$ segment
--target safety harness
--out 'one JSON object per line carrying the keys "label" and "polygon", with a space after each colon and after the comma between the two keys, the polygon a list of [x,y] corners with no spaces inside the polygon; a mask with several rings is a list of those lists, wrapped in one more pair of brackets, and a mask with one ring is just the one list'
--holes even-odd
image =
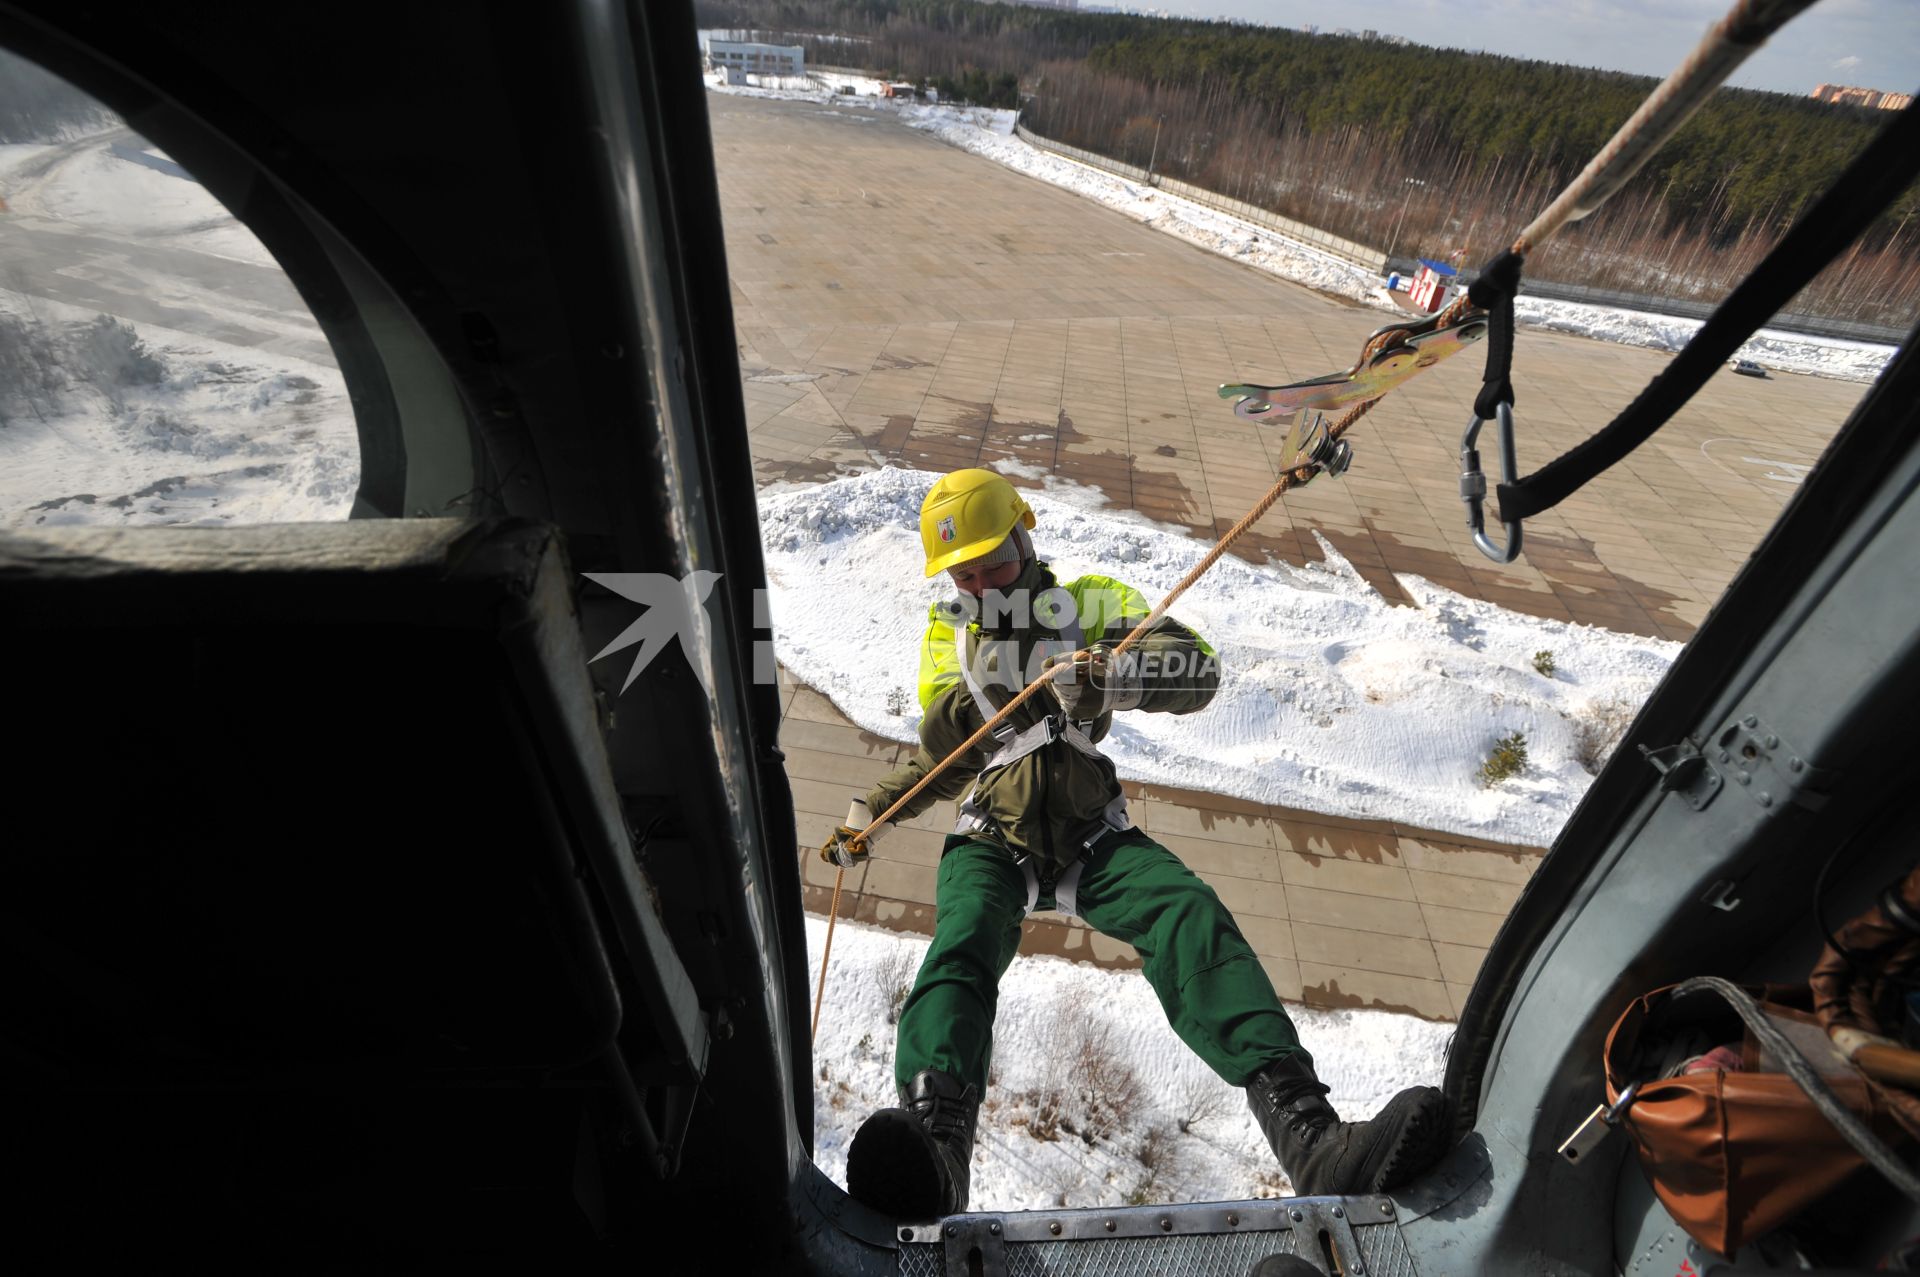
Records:
{"label": "safety harness", "polygon": [[[981,798],[979,780],[1059,740],[1089,757],[1104,758],[1091,736],[1096,720],[1068,721],[1063,711],[1049,713],[1024,730],[1008,722],[991,732],[998,746],[977,775],[973,786],[959,804],[954,834],[1001,834]],[[1026,914],[1047,907],[1069,915],[1077,914],[1077,886],[1087,858],[1094,846],[1111,832],[1132,828],[1124,792],[1116,792],[1097,818],[1074,835],[1079,850],[1063,872],[1052,862],[1042,864],[1030,852],[1016,857],[1027,887]],[[965,685],[985,723],[991,723],[999,712],[974,670],[976,651],[968,651],[965,636],[977,633],[969,625],[961,630],[959,665]],[[1059,637],[1040,640],[1036,654],[1043,660],[1050,655],[1078,652],[1085,635],[1071,611],[1064,627],[1053,631]]]}
{"label": "safety harness", "polygon": [[[1588,215],[1619,189],[1741,63],[1784,23],[1814,0],[1738,0],[1571,183],[1482,274],[1476,288],[1432,317],[1389,325],[1369,336],[1355,365],[1345,372],[1279,387],[1234,383],[1219,388],[1244,420],[1291,421],[1276,482],[1113,650],[1115,658],[1127,652],[1286,492],[1324,473],[1337,479],[1353,461],[1345,433],[1396,385],[1484,337],[1491,337],[1486,375],[1461,447],[1461,495],[1475,544],[1492,560],[1509,563],[1520,551],[1522,515],[1547,509],[1629,452],[1668,419],[1714,368],[1825,262],[1864,226],[1861,214],[1883,207],[1913,180],[1920,157],[1920,107],[1909,106],[1856,161],[1832,193],[1778,245],[1760,271],[1728,299],[1669,368],[1612,426],[1534,476],[1519,480],[1513,431],[1512,306],[1523,259],[1568,223]],[[992,734],[1001,744],[982,775],[1051,742],[1003,729],[1016,708],[1039,693],[1044,674],[995,710],[961,663],[985,723],[860,833],[862,839],[894,817],[945,769]],[[1480,430],[1490,419],[1497,424],[1503,481],[1498,488],[1506,540],[1497,543],[1484,531],[1487,482],[1476,447]],[[814,1031],[818,1026],[842,875],[837,875],[814,1010]],[[1092,751],[1086,732],[1064,723],[1050,730]],[[1346,412],[1329,424],[1320,411],[1344,407]]]}

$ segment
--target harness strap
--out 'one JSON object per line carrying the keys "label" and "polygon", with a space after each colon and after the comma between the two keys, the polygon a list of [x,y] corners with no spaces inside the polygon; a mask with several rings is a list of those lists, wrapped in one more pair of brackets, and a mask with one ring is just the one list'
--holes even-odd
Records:
{"label": "harness strap", "polygon": [[[1086,862],[1082,859],[1074,862],[1050,885],[1054,911],[1073,916],[1078,916],[1077,890]],[[1026,884],[1026,902],[1023,913],[1032,914],[1039,905],[1042,887],[1033,859],[1029,857],[1018,861]]]}
{"label": "harness strap", "polygon": [[1514,341],[1514,297],[1517,292],[1524,258],[1518,252],[1508,251],[1489,264],[1469,288],[1468,297],[1473,305],[1490,313],[1490,326],[1487,362],[1482,387],[1476,398],[1475,411],[1480,420],[1492,420],[1499,404],[1513,405],[1515,400],[1511,379],[1511,365]]}
{"label": "harness strap", "polygon": [[[1061,738],[1082,754],[1096,758],[1105,757],[1089,735],[1094,721],[1070,722],[1058,714],[1050,714],[1022,731],[1009,724],[994,734],[1000,745],[981,769],[980,776],[1005,767]],[[996,829],[995,823],[979,800],[978,778],[958,807],[958,817],[953,833],[964,834]],[[967,650],[966,636],[970,631],[961,632],[959,644],[959,662],[963,680],[985,722],[997,712],[973,669],[973,653]],[[1091,836],[1084,839],[1080,853],[1083,857],[1094,841],[1111,830],[1131,829],[1124,792],[1110,800],[1093,826]],[[1078,650],[1084,636],[1077,620],[1058,633],[1069,651]],[[1031,884],[1029,910],[1039,888],[1036,874],[1026,861]]]}
{"label": "harness strap", "polygon": [[[999,709],[988,696],[984,687],[975,675],[973,663],[974,652],[968,651],[968,638],[973,632],[969,629],[961,629],[957,636],[956,650],[963,680],[984,722],[992,720]],[[1076,617],[1065,629],[1058,631],[1063,652],[1077,651],[1083,643],[1084,635]],[[994,734],[1003,741],[1012,739],[1017,730],[1010,723]],[[1091,728],[1091,719],[1082,727],[1083,732]],[[1057,640],[1046,640],[1050,647]]]}

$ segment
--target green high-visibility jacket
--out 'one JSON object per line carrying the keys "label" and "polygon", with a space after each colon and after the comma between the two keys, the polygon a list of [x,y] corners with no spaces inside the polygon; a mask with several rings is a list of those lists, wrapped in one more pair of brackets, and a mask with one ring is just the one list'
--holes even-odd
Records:
{"label": "green high-visibility jacket", "polygon": [[[868,794],[869,809],[878,816],[979,729],[984,720],[959,664],[967,659],[992,706],[1003,707],[1029,681],[1048,652],[1069,650],[1071,622],[1077,621],[1083,647],[1099,642],[1117,643],[1152,610],[1140,592],[1108,576],[1088,575],[1060,586],[1047,566],[1036,561],[1003,593],[1013,598],[1073,600],[1066,622],[1043,606],[1030,608],[1034,615],[967,620],[946,603],[932,607],[920,657],[921,748]],[[1000,844],[1015,856],[1032,855],[1047,878],[1079,857],[1121,791],[1111,761],[1062,737],[982,775],[1001,743],[990,736],[941,774],[894,818],[911,819],[938,801],[968,795],[990,824],[972,836]],[[1129,651],[1139,653],[1143,692],[1137,710],[1188,714],[1210,703],[1221,678],[1217,653],[1195,631],[1165,616]],[[1019,707],[1008,722],[1024,731],[1048,716],[1063,718],[1059,701],[1044,690]],[[1095,743],[1107,734],[1113,714],[1107,713],[1082,726]]]}

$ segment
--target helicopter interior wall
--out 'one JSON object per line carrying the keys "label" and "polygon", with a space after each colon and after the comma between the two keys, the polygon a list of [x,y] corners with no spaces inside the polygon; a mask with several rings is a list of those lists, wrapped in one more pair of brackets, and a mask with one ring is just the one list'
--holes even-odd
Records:
{"label": "helicopter interior wall", "polygon": [[[409,516],[462,496],[458,511],[502,512],[556,526],[577,572],[720,572],[703,645],[710,682],[662,660],[630,689],[618,660],[585,668],[606,709],[597,726],[632,833],[650,832],[665,913],[698,987],[699,1020],[727,1038],[713,1057],[680,1177],[648,1188],[643,1213],[741,1223],[741,1209],[709,1191],[714,1182],[759,1184],[754,1219],[792,1222],[786,1197],[812,1137],[803,953],[791,804],[777,750],[777,689],[754,678],[754,643],[766,639],[752,596],[763,576],[711,152],[703,115],[678,109],[699,90],[693,7],[596,0],[537,6],[410,5],[358,19],[336,5],[283,5],[267,23],[249,6],[174,0],[116,11],[40,0],[0,3],[0,41],[106,101],[203,179],[279,256],[339,353],[361,429],[363,485],[355,515]],[[598,648],[635,620],[633,603],[573,579],[577,624]],[[785,1229],[748,1228],[752,1243],[785,1250]]]}
{"label": "helicopter interior wall", "polygon": [[[1771,858],[1740,884],[1732,914],[1750,914],[1735,947],[1721,953],[1701,952],[1688,946],[1650,952],[1647,959],[1668,971],[1726,975],[1745,986],[1801,986],[1826,943],[1823,933],[1873,905],[1882,889],[1914,869],[1920,841],[1920,809],[1910,800],[1920,782],[1920,763],[1902,757],[1896,771],[1875,781],[1874,792],[1835,800],[1860,802],[1858,819],[1835,819],[1830,827]],[[1796,1250],[1831,1265],[1857,1264],[1863,1272],[1874,1268],[1880,1258],[1920,1231],[1920,1213],[1870,1169],[1862,1168],[1783,1231],[1737,1257],[1742,1270],[1792,1267],[1789,1258]],[[1657,1198],[1626,1141],[1614,1136],[1611,1155],[1618,1163],[1614,1202],[1616,1263],[1622,1272],[1642,1271],[1666,1252],[1682,1253],[1685,1233]]]}
{"label": "helicopter interior wall", "polygon": [[[665,121],[657,104],[695,91],[690,6],[580,4],[619,29],[589,48],[556,7],[407,6],[384,13],[377,28],[344,20],[338,6],[296,7],[275,30],[244,7],[158,2],[129,15],[48,2],[0,5],[0,37],[111,101],[213,184],[231,162],[232,203],[290,268],[347,365],[396,349],[351,319],[369,298],[300,265],[299,239],[326,261],[319,231],[273,233],[274,209],[294,199],[340,237],[416,327],[471,414],[500,508],[560,525],[578,568],[669,571],[697,558],[727,571],[715,630],[736,645],[753,634],[747,593],[760,576],[725,275],[704,119]],[[1553,1169],[1551,1147],[1593,1103],[1601,1016],[1620,994],[1748,952],[1740,937],[1763,920],[1785,926],[1785,905],[1810,875],[1775,865],[1863,800],[1838,793],[1817,827],[1762,816],[1709,842],[1687,818],[1649,803],[1631,750],[1720,726],[1706,703],[1681,713],[1672,696],[1640,722],[1588,800],[1593,809],[1528,888],[1536,909],[1503,934],[1461,1027],[1464,1062],[1448,1089],[1484,1122],[1496,1161],[1487,1193],[1408,1227],[1451,1272],[1510,1247],[1578,1271],[1612,1245],[1611,1185]],[[679,948],[699,949],[702,1006],[731,1008],[732,1044],[715,1053],[686,1173],[645,1193],[684,1223],[722,1221],[743,1242],[779,1249],[803,1202],[802,1229],[819,1229],[845,1201],[795,1154],[812,1126],[798,922],[770,909],[798,904],[790,815],[774,745],[772,688],[747,687],[739,654],[725,652],[718,695],[659,678],[620,701],[622,671],[593,671],[619,720],[610,747],[622,795],[671,834],[654,845]],[[390,699],[347,715],[350,687],[327,674],[275,699],[277,665],[235,657],[234,672],[256,671],[257,704],[236,698],[234,712],[283,715],[333,699],[341,719],[312,725],[344,749],[381,732],[382,761],[425,794],[471,785],[434,742],[508,745],[475,702]],[[602,123],[582,97],[590,57],[627,60],[610,84],[652,105],[637,114],[648,173],[673,219],[669,235],[629,205],[611,209]],[[132,700],[96,690],[131,679],[111,646],[88,644],[33,692],[54,741],[77,749],[99,743],[55,722],[65,706],[103,724],[123,723]],[[1697,684],[1673,695],[1710,701],[1781,611],[1749,586],[1739,602],[1721,608],[1675,670]],[[502,1094],[447,1102],[494,1103],[503,1124],[521,1112],[529,1158],[558,1177],[561,1145],[578,1154],[580,1113]],[[279,838],[285,811],[315,811],[313,786],[269,775],[278,804],[257,803],[246,827],[317,859],[339,841],[325,811]],[[1887,702],[1859,707],[1848,731],[1869,759],[1901,747],[1913,671],[1892,660],[1872,674]],[[657,234],[672,272],[676,333],[645,333],[624,235]],[[638,358],[646,340],[674,340],[692,418],[666,424]],[[350,376],[358,411],[397,415],[362,441],[404,458],[406,395],[358,397],[385,377],[383,361]],[[1817,565],[1833,543],[1811,524],[1852,520],[1856,502],[1801,508],[1835,476],[1813,476],[1794,512],[1799,558]],[[84,826],[100,777],[61,773],[52,749],[42,771],[64,821]],[[1730,914],[1693,906],[1723,872],[1732,846],[1755,908]],[[282,635],[288,664],[328,666],[337,636],[318,620],[312,633]],[[1864,614],[1883,618],[1916,597],[1910,574],[1877,580]],[[589,596],[581,616],[593,638],[611,637],[632,615]],[[389,481],[362,512],[406,513],[405,470],[380,464]],[[1610,875],[1637,829],[1673,853]],[[88,1119],[75,1144],[109,1157],[117,1136],[106,1112]],[[470,654],[444,660],[466,687],[488,687],[495,675]],[[151,687],[190,686],[197,665],[150,665]],[[475,774],[510,798],[526,777],[488,764]],[[443,833],[476,835],[474,811],[450,801]],[[85,894],[52,901],[72,928],[89,927]],[[402,699],[410,693],[368,656],[369,685]],[[1850,482],[1877,486],[1897,468],[1861,460]],[[661,463],[666,428],[681,431],[678,472]],[[336,937],[297,932],[263,937],[295,949]],[[571,1190],[542,1200],[564,1215],[588,1210]],[[400,639],[401,650],[439,670],[442,653]],[[577,969],[528,960],[570,989]],[[493,831],[529,835],[531,807]],[[413,169],[380,160],[396,150],[430,157]],[[1883,427],[1911,441],[1911,377],[1905,418]],[[299,759],[315,770],[344,764],[318,750]],[[124,901],[129,926],[161,927]],[[1817,669],[1795,676],[1831,695]],[[398,884],[423,903],[426,880]]]}
{"label": "helicopter interior wall", "polygon": [[568,777],[596,757],[564,746],[598,730],[553,534],[543,528],[421,521],[253,528],[82,530],[0,542],[1,659],[17,675],[9,706],[14,755],[0,927],[10,978],[0,1060],[12,1115],[7,1150],[16,1226],[65,1254],[224,1255],[412,1264],[464,1254],[600,1255],[631,1094],[672,1077],[611,1068],[686,1054],[660,1032],[675,1021],[625,925],[598,847],[612,785],[581,786]]}
{"label": "helicopter interior wall", "polygon": [[[1920,702],[1920,634],[1912,609],[1920,528],[1920,450],[1915,449],[1915,360],[1908,349],[1862,403],[1802,492],[1643,711],[1622,750],[1583,803],[1498,938],[1449,1061],[1449,1089],[1487,1142],[1494,1165],[1484,1209],[1460,1232],[1480,1235],[1485,1271],[1521,1262],[1539,1271],[1585,1271],[1614,1244],[1614,1163],[1600,1157],[1569,1167],[1554,1151],[1601,1098],[1599,1055],[1605,1034],[1629,997],[1699,974],[1751,975],[1790,972],[1813,944],[1812,888],[1826,854],[1909,792],[1911,705]],[[1711,751],[1752,716],[1767,757],[1750,764],[1761,784],[1740,784],[1735,759],[1708,758],[1724,783],[1697,811],[1680,793],[1663,794],[1635,745],[1657,748],[1688,738]],[[1791,774],[1813,777],[1805,803],[1777,781]],[[1508,999],[1497,1023],[1479,1018],[1503,988]],[[1897,846],[1874,833],[1869,845],[1881,856],[1897,856]],[[1859,898],[1835,892],[1836,911]],[[1792,773],[1790,756],[1811,766]]]}

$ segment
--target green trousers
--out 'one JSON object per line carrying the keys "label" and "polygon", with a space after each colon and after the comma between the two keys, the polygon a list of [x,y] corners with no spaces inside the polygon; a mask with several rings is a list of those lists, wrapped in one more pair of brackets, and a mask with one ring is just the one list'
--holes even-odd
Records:
{"label": "green trousers", "polygon": [[[1077,888],[1078,913],[1089,926],[1136,948],[1173,1031],[1211,1068],[1230,1085],[1241,1086],[1264,1064],[1290,1054],[1311,1063],[1256,956],[1216,894],[1169,851],[1136,829],[1111,836],[1088,860]],[[899,1017],[895,1059],[896,1082],[903,1088],[921,1070],[938,1068],[986,1093],[999,982],[1018,949],[1027,897],[1024,873],[1002,847],[957,836],[949,839],[938,873],[935,936]]]}

